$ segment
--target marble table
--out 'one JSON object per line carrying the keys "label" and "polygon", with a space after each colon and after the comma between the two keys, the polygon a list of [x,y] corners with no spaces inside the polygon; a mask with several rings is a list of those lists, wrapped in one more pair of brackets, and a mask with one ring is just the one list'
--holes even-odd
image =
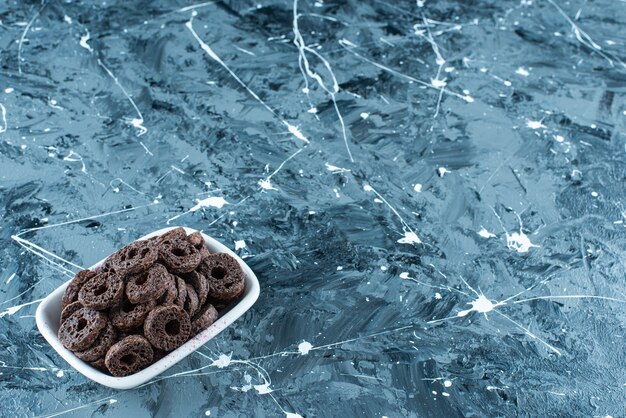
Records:
{"label": "marble table", "polygon": [[[0,3],[0,411],[1,416],[214,416],[467,417],[490,416],[625,416],[626,392],[626,145],[626,2],[603,0],[442,1],[236,0],[192,4],[182,1],[10,1]],[[261,281],[261,296],[251,311],[193,355],[141,388],[119,392],[93,383],[75,371],[52,350],[36,329],[34,315],[38,301],[78,271],[140,236],[171,224],[204,230],[244,257]]]}

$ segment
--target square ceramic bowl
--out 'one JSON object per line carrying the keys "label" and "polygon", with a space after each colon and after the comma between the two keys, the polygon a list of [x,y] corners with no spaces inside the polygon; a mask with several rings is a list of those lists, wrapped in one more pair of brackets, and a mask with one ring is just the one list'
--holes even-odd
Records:
{"label": "square ceramic bowl", "polygon": [[[70,281],[66,282],[56,289],[39,304],[36,313],[36,322],[40,332],[49,343],[69,364],[86,377],[100,384],[116,389],[128,389],[136,387],[152,379],[156,376],[170,368],[209,341],[249,310],[258,298],[260,290],[259,283],[255,275],[245,262],[232,251],[216,240],[202,233],[202,235],[210,251],[227,253],[234,257],[241,266],[245,274],[245,291],[240,300],[223,310],[215,323],[157,362],[145,369],[127,377],[113,377],[94,368],[88,363],[81,360],[63,346],[57,337],[57,333],[60,326],[61,300],[64,292]],[[162,235],[175,227],[162,229],[141,237],[140,240]],[[89,269],[93,270],[97,269],[104,262],[104,258]],[[187,234],[197,232],[193,229],[185,227]]]}

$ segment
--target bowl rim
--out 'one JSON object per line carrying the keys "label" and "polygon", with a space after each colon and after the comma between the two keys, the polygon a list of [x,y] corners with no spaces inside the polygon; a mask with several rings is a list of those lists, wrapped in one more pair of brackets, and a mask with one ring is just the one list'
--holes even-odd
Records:
{"label": "bowl rim", "polygon": [[[53,323],[50,310],[59,309],[62,296],[71,279],[63,283],[42,300],[36,310],[36,322],[40,333],[60,356],[76,370],[92,381],[114,389],[129,389],[134,388],[146,382],[165,371],[201,347],[229,326],[251,308],[258,298],[260,293],[260,287],[257,277],[247,264],[235,253],[220,242],[210,236],[191,228],[183,226],[188,235],[194,232],[200,232],[211,252],[220,252],[227,253],[235,258],[242,268],[245,274],[245,289],[243,297],[224,314],[217,319],[213,324],[161,359],[143,370],[125,377],[114,377],[97,370],[88,363],[80,359],[62,345],[57,336],[58,324],[58,317],[56,327]],[[179,226],[171,226],[154,231],[139,238],[135,241],[143,240],[161,235]],[[96,270],[109,256],[92,265],[89,269]]]}

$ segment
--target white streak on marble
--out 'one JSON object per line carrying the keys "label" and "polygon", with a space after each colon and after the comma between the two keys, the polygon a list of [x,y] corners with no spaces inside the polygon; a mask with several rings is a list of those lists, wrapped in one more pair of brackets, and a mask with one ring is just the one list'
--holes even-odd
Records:
{"label": "white streak on marble", "polygon": [[[33,243],[32,242],[22,238],[18,235],[12,235],[11,238],[26,249],[30,249],[34,248],[38,251],[72,266],[77,268],[80,270],[85,269],[81,266],[67,260]],[[71,270],[66,269],[63,265],[57,265],[60,267],[71,272]],[[21,234],[25,232],[19,233]]]}
{"label": "white streak on marble", "polygon": [[21,64],[23,60],[22,57],[22,47],[26,36],[31,26],[34,22],[39,16],[41,12],[47,5],[44,1],[41,7],[30,20],[26,25],[24,30],[20,38],[18,45],[18,72],[21,76],[22,73]]}
{"label": "white streak on marble", "polygon": [[65,410],[55,413],[49,415],[45,415],[45,418],[52,418],[82,409],[107,402],[112,405],[118,401],[114,399],[110,396],[105,398],[104,398],[85,404],[77,406],[77,407]]}
{"label": "white streak on marble", "polygon": [[2,318],[6,316],[14,315],[16,313],[21,309],[26,306],[28,306],[39,302],[43,300],[43,297],[42,299],[38,299],[33,301],[18,305],[10,307],[1,312],[0,313],[0,318]]}
{"label": "white streak on marble", "polygon": [[282,124],[286,126],[289,132],[298,139],[306,143],[310,143],[307,137],[302,134],[298,128],[279,116],[277,112],[264,101],[245,83],[231,70],[229,66],[225,64],[222,60],[199,36],[193,28],[193,20],[194,14],[185,24],[186,26],[205,53],[220,65],[256,100],[278,119]]}
{"label": "white streak on marble", "polygon": [[524,299],[517,300],[513,301],[514,304],[528,302],[528,301],[539,300],[565,299],[596,299],[609,301],[621,303],[626,303],[626,299],[619,299],[611,297],[604,296],[586,295],[550,295],[548,296],[541,296]]}
{"label": "white streak on marble", "polygon": [[286,163],[296,156],[306,148],[306,146],[298,150],[287,158],[278,166],[278,168],[265,178],[258,181],[257,184],[264,190],[279,190],[272,186],[271,179],[277,173],[283,168]]}
{"label": "white streak on marble", "polygon": [[326,161],[325,165],[328,171],[330,171],[334,173],[338,173],[351,172],[351,170],[349,169],[344,168],[335,166],[330,164],[327,162]]}
{"label": "white streak on marble", "polygon": [[145,152],[151,156],[155,155],[147,148],[147,146],[141,141],[140,140],[140,145],[144,148]]}
{"label": "white streak on marble", "polygon": [[563,9],[552,0],[547,0],[550,4],[556,8],[558,12],[562,15],[571,26],[571,29],[576,39],[582,44],[586,46],[607,60],[610,65],[615,66],[613,61],[617,61],[621,65],[623,69],[626,69],[626,64],[617,56],[608,52],[604,52],[601,46],[594,41],[589,34],[584,31],[563,11]]}
{"label": "white streak on marble", "polygon": [[2,126],[0,126],[0,134],[6,132],[8,128],[8,126],[6,116],[6,109],[4,105],[0,103],[0,115],[2,122]]}
{"label": "white streak on marble", "polygon": [[98,65],[102,67],[113,80],[123,93],[131,104],[138,116],[138,118],[134,118],[127,121],[133,126],[138,129],[137,136],[141,136],[148,132],[148,129],[143,125],[144,121],[142,114],[138,107],[132,98],[121,84],[117,78],[105,65],[99,58],[97,61]]}
{"label": "white streak on marble", "polygon": [[81,170],[83,173],[87,173],[86,167],[83,158],[79,154],[72,150],[70,150],[70,152],[67,156],[63,158],[64,161],[75,162],[81,162],[82,167]]}
{"label": "white streak on marble", "polygon": [[16,274],[17,273],[12,273],[6,281],[5,283],[8,284],[15,278]]}
{"label": "white streak on marble", "polygon": [[394,207],[390,205],[388,201],[369,184],[364,184],[363,189],[367,192],[374,192],[377,196],[380,199],[386,204],[399,219],[401,223],[403,228],[403,232],[404,236],[397,241],[398,243],[407,244],[418,244],[422,242],[415,232],[413,230],[404,220]]}
{"label": "white streak on marble", "polygon": [[562,353],[558,349],[545,341],[532,332],[526,327],[522,325],[505,314],[499,311],[495,310],[494,312],[502,316],[514,324],[525,332],[529,336],[539,341],[549,349],[561,357]]}
{"label": "white streak on marble", "polygon": [[[293,21],[292,21],[294,37],[293,43],[298,48],[299,58],[298,63],[304,79],[306,87],[308,88],[307,76],[315,80],[320,87],[329,95],[333,104],[341,126],[344,143],[351,162],[355,162],[349,147],[346,129],[343,117],[338,107],[336,99],[336,95],[339,91],[339,87],[335,75],[329,62],[323,56],[313,49],[305,44],[298,25],[298,16],[297,8],[298,0],[293,0]],[[322,63],[331,76],[332,82],[332,87],[327,87],[320,75],[313,71],[306,56],[307,52],[318,58]]]}
{"label": "white streak on marble", "polygon": [[96,219],[112,215],[133,211],[154,205],[156,203],[149,203],[151,204],[142,205],[138,206],[104,213],[63,222],[59,223],[42,226],[40,227],[28,228],[21,231],[15,236],[18,237],[28,232],[45,229],[82,222],[82,221]]}
{"label": "white streak on marble", "polygon": [[184,7],[177,10],[179,12],[184,12],[192,10],[210,5],[211,5],[215,3],[215,1],[207,1],[209,2],[205,2],[197,4]]}

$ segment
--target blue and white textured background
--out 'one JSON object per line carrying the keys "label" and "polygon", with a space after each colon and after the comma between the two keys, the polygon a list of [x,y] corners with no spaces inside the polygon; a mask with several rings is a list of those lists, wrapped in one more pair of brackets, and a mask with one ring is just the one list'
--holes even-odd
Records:
{"label": "blue and white textured background", "polygon": [[[626,229],[626,1],[501,1],[219,1],[193,5],[180,1],[53,1],[7,1],[0,4],[0,347],[0,415],[134,416],[512,416],[623,416],[626,396]],[[170,223],[201,229],[237,250],[258,274],[263,289],[259,302],[237,324],[174,368],[141,388],[120,393],[95,384],[69,368],[38,334],[33,317],[38,301],[83,266],[88,266],[125,244]]]}

